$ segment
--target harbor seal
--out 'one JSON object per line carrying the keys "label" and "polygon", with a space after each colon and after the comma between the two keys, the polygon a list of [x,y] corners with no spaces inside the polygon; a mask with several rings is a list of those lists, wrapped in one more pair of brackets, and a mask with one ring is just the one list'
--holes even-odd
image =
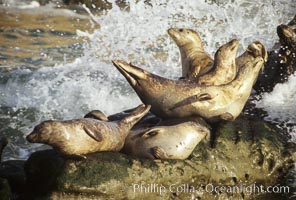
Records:
{"label": "harbor seal", "polygon": [[245,65],[246,63],[255,59],[258,57],[262,57],[265,63],[266,61],[267,63],[268,55],[267,51],[264,45],[259,41],[255,41],[248,45],[248,46],[245,52],[237,58],[235,62],[236,62],[236,67],[237,65],[238,69]]}
{"label": "harbor seal", "polygon": [[66,155],[74,155],[81,156],[90,153],[100,151],[119,151],[123,147],[126,136],[135,123],[139,121],[150,109],[150,105],[141,105],[129,115],[118,121],[108,122],[88,118],[65,121],[45,121],[35,127],[33,131],[26,138],[29,142],[36,143],[42,143],[50,145],[59,152]]}
{"label": "harbor seal", "polygon": [[214,58],[214,62],[213,67],[210,72],[207,73],[197,78],[197,83],[203,85],[219,85],[226,84],[233,80],[235,77],[237,73],[237,69],[235,61],[236,56],[239,44],[238,40],[235,39],[221,46],[216,52]]}
{"label": "harbor seal", "polygon": [[283,46],[285,46],[292,49],[296,49],[296,24],[292,25],[286,25],[282,24],[277,27],[277,33],[279,37],[280,41],[280,44]]}
{"label": "harbor seal", "polygon": [[258,93],[267,92],[271,92],[276,84],[286,82],[292,74],[294,74],[296,70],[296,14],[292,21],[286,25],[282,24],[277,27],[277,32],[279,39],[280,44],[275,44],[273,48],[269,53],[269,58],[265,66],[266,68],[261,76],[259,76],[254,88]]}
{"label": "harbor seal", "polygon": [[213,62],[212,58],[209,55],[204,49],[201,39],[198,33],[191,29],[179,28],[181,29],[175,28],[168,29],[168,33],[177,45],[179,48],[181,56],[182,68],[182,76],[185,78],[195,78],[200,76],[208,72],[212,68]]}
{"label": "harbor seal", "polygon": [[[215,62],[211,58],[205,51],[202,42],[198,33],[190,29],[183,29],[171,28],[167,31],[171,37],[175,42],[178,46],[181,54],[182,68],[182,74],[183,78],[197,78],[207,73],[211,70],[213,70],[213,66],[211,65]],[[237,70],[248,62],[260,56],[264,59],[264,62],[267,62],[268,56],[267,50],[263,44],[259,41],[255,41],[249,45],[245,52],[236,59],[236,65]],[[200,68],[205,68],[205,70],[200,72]],[[212,81],[208,81],[210,82],[205,85],[210,85]],[[225,57],[229,56],[225,51]],[[279,35],[282,31],[278,31]],[[285,32],[291,32],[290,30]],[[293,38],[292,36],[288,39]],[[201,83],[203,80],[200,80]]]}
{"label": "harbor seal", "polygon": [[260,70],[263,65],[263,60],[261,57],[247,63],[240,69],[236,78],[228,84],[217,86],[201,86],[195,83],[194,80],[172,80],[161,77],[122,61],[113,61],[114,65],[127,80],[136,92],[141,100],[146,104],[151,105],[151,112],[160,117],[167,118],[179,118],[198,115],[209,121],[215,121],[222,119],[231,121],[235,119],[241,112],[251,92],[253,84],[256,80]]}
{"label": "harbor seal", "polygon": [[190,121],[188,122],[184,122],[176,125],[168,126],[158,126],[146,129],[138,129],[130,132],[126,138],[124,146],[121,152],[131,156],[139,158],[156,159],[186,159],[192,152],[198,143],[208,135],[210,134],[210,130],[204,126],[195,122]]}

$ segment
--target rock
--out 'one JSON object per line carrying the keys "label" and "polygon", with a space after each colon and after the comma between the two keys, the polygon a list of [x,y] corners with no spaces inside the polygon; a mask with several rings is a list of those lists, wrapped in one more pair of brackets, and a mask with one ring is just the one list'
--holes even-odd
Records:
{"label": "rock", "polygon": [[254,88],[258,92],[271,92],[276,84],[286,82],[291,74],[294,74],[296,67],[296,15],[288,25],[279,25],[277,28],[277,32],[280,41],[280,45],[276,45],[276,47],[271,51],[270,51],[268,56],[269,58],[264,68],[264,72],[259,76]]}
{"label": "rock", "polygon": [[0,196],[2,200],[10,200],[12,195],[11,194],[11,193],[8,181],[6,179],[2,178],[0,178]]}
{"label": "rock", "polygon": [[[42,151],[33,153],[26,163],[25,169],[31,194],[27,195],[33,197],[37,196],[58,199],[76,198],[93,199],[166,199],[172,198],[183,199],[194,199],[202,196],[202,199],[213,199],[213,195],[219,194],[219,199],[252,199],[255,195],[249,195],[245,192],[234,193],[214,192],[199,194],[197,190],[201,186],[205,187],[208,183],[207,189],[211,190],[213,186],[231,186],[250,185],[254,184],[267,186],[277,184],[293,165],[295,158],[295,144],[287,142],[286,137],[280,134],[276,128],[262,121],[243,116],[233,122],[219,123],[215,129],[215,137],[211,145],[205,142],[199,144],[187,160],[155,160],[157,161],[132,159],[122,153],[106,152],[100,152],[88,155],[86,160],[75,160],[62,158],[53,150]],[[39,191],[37,195],[32,192]]]}
{"label": "rock", "polygon": [[11,160],[3,162],[0,165],[0,178],[8,179],[7,180],[10,186],[12,192],[15,193],[21,194],[22,193],[26,190],[26,181],[24,169],[24,165],[25,161],[19,160]]}

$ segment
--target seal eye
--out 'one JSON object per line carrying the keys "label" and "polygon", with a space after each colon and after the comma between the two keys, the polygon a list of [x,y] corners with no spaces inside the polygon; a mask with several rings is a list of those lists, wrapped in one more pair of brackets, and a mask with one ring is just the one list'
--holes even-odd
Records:
{"label": "seal eye", "polygon": [[179,29],[180,32],[183,32],[183,29]]}

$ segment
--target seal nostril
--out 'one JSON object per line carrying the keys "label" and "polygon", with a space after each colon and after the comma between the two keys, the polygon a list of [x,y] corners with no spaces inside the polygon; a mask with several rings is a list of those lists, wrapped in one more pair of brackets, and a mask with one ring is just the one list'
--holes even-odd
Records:
{"label": "seal nostril", "polygon": [[180,32],[183,32],[183,29],[179,29]]}
{"label": "seal nostril", "polygon": [[30,134],[26,136],[26,140],[29,142],[34,142],[34,140],[36,137],[36,135],[34,134]]}

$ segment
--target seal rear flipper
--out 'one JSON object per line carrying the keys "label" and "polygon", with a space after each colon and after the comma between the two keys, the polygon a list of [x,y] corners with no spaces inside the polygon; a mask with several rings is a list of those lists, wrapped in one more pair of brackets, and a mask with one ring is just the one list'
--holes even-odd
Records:
{"label": "seal rear flipper", "polygon": [[134,125],[148,113],[151,107],[150,105],[145,105],[143,104],[139,106],[132,112],[121,120],[120,119],[120,124],[119,126],[123,127],[129,131]]}
{"label": "seal rear flipper", "polygon": [[103,141],[103,138],[101,132],[98,131],[98,130],[91,128],[93,127],[88,127],[84,126],[83,128],[84,130],[90,137],[99,142]]}
{"label": "seal rear flipper", "polygon": [[228,121],[234,121],[234,116],[231,114],[227,112],[220,115],[221,120],[222,119]]}
{"label": "seal rear flipper", "polygon": [[152,154],[153,155],[155,159],[169,159],[168,155],[167,154],[161,147],[156,146],[154,147],[153,147],[150,149]]}
{"label": "seal rear flipper", "polygon": [[177,103],[171,108],[168,110],[173,110],[178,108],[181,107],[194,103],[198,101],[204,101],[211,100],[212,98],[210,94],[208,93],[201,93],[203,94],[195,95],[194,95],[183,100]]}
{"label": "seal rear flipper", "polygon": [[84,118],[90,118],[97,119],[103,121],[109,121],[108,117],[101,111],[99,110],[94,110],[90,112],[85,115]]}

